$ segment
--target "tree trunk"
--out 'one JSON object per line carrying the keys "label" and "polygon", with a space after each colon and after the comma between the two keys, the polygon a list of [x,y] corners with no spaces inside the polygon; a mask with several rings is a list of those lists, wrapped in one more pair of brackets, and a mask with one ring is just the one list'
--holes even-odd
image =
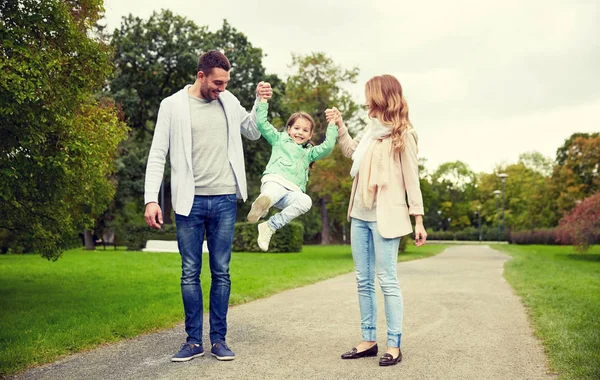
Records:
{"label": "tree trunk", "polygon": [[87,229],[85,230],[84,231],[84,240],[85,250],[95,250],[95,244],[92,231]]}
{"label": "tree trunk", "polygon": [[162,210],[163,214],[163,220],[164,224],[173,224],[174,222],[171,217],[172,206],[171,199],[171,186],[169,185],[165,185],[164,188],[164,192],[165,194],[164,199],[164,203],[165,203]]}
{"label": "tree trunk", "polygon": [[321,212],[322,226],[321,239],[321,243],[322,245],[326,245],[330,244],[329,221],[327,207],[327,202],[325,198],[321,198],[320,200]]}

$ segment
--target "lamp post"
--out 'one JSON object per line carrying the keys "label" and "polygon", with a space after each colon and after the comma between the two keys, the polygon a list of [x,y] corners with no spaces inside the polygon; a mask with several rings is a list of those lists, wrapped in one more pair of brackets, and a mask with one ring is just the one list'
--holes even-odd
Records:
{"label": "lamp post", "polygon": [[[501,191],[499,190],[494,190],[492,194],[496,195],[495,196],[495,201],[496,205],[495,212],[495,227],[498,228],[498,224],[499,225],[497,216],[498,212],[498,197],[501,193]],[[499,233],[497,236],[499,242]]]}
{"label": "lamp post", "polygon": [[437,212],[439,220],[439,230],[442,231],[442,223],[441,214],[441,210],[437,210]]}
{"label": "lamp post", "polygon": [[478,239],[481,244],[482,239],[481,226],[481,214],[480,216],[481,205],[478,205],[477,207],[477,211],[474,212],[477,214],[478,222]]}
{"label": "lamp post", "polygon": [[[494,219],[497,219],[498,203],[498,197],[502,192],[499,190],[494,190],[492,194],[496,195],[495,196],[496,204],[495,214],[496,218]],[[496,225],[497,227],[499,223],[496,220]]]}
{"label": "lamp post", "polygon": [[506,179],[509,175],[505,173],[500,173],[496,175],[501,179],[502,185],[502,230],[503,236],[505,233],[505,195],[504,197],[505,189],[505,183]]}

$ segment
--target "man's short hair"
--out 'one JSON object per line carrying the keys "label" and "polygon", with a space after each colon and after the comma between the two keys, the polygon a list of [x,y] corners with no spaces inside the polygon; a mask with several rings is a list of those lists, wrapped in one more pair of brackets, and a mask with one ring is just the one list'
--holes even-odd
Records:
{"label": "man's short hair", "polygon": [[228,60],[224,54],[216,50],[212,50],[201,54],[198,60],[197,72],[202,71],[207,76],[211,73],[213,68],[220,68],[226,71],[230,70],[231,66]]}

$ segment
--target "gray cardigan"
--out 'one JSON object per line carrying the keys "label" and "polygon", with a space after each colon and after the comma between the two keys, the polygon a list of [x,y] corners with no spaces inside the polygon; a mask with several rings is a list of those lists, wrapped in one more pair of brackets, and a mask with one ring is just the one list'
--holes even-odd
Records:
{"label": "gray cardigan", "polygon": [[[145,203],[157,202],[163,175],[166,156],[168,151],[171,165],[171,184],[172,204],[175,212],[181,215],[188,216],[192,207],[195,190],[195,185],[192,164],[192,146],[190,113],[188,88],[192,85],[188,85],[176,93],[166,98],[161,102],[151,147],[148,158],[145,180]],[[259,139],[261,135],[256,126],[256,115],[254,111],[248,113],[241,105],[238,99],[227,90],[218,96],[223,106],[228,126],[228,157],[236,179],[238,199],[247,200],[247,188],[245,172],[244,158],[241,135],[253,140]]]}

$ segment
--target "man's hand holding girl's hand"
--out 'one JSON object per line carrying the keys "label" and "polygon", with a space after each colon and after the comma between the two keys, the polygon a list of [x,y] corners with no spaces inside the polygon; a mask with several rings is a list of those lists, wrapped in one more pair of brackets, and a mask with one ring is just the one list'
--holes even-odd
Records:
{"label": "man's hand holding girl's hand", "polygon": [[256,91],[257,96],[264,102],[268,101],[272,96],[272,87],[271,89],[270,83],[261,81],[257,86]]}

